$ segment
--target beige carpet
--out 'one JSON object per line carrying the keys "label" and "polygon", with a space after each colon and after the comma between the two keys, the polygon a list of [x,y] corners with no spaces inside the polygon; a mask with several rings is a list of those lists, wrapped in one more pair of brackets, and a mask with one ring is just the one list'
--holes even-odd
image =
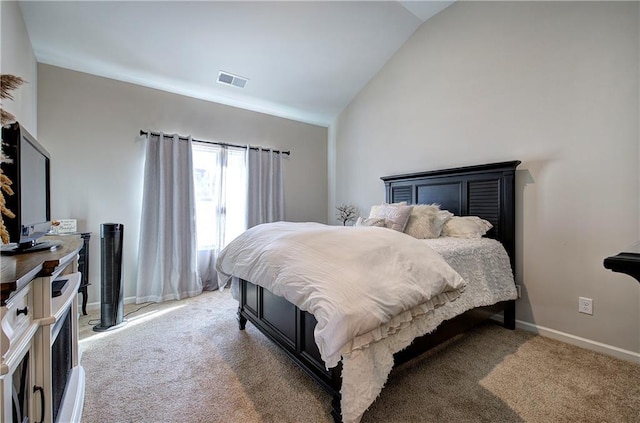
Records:
{"label": "beige carpet", "polygon": [[[81,318],[80,333],[83,365],[86,372],[86,389],[83,422],[330,422],[330,397],[249,323],[246,331],[238,331],[235,315],[237,305],[228,292],[215,291],[189,300],[150,305],[128,316],[126,325],[120,329],[103,333],[92,332],[92,325],[99,322],[99,311]],[[363,417],[364,422],[640,422],[640,366],[521,331],[509,331],[491,323],[393,371],[381,395]],[[127,313],[141,306],[126,306]]]}

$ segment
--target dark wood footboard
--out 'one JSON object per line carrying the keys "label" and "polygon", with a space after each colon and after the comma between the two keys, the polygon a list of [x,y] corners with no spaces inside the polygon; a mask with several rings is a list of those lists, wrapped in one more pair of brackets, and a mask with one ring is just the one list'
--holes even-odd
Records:
{"label": "dark wood footboard", "polygon": [[240,329],[244,329],[247,320],[253,324],[264,334],[284,350],[303,370],[320,384],[333,397],[332,406],[332,414],[336,421],[340,421],[341,364],[327,371],[314,338],[314,329],[317,323],[314,316],[300,309],[283,298],[275,295],[259,286],[240,279],[240,303],[238,313]]}

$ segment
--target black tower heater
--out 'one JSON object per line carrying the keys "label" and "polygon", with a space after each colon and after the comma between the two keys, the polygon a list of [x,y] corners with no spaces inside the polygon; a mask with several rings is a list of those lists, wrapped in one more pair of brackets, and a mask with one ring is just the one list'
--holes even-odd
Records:
{"label": "black tower heater", "polygon": [[124,228],[122,224],[112,223],[101,224],[101,239],[101,320],[100,324],[93,327],[93,331],[103,331],[114,329],[120,325],[124,324],[123,317],[123,296],[122,273],[122,256],[123,234]]}

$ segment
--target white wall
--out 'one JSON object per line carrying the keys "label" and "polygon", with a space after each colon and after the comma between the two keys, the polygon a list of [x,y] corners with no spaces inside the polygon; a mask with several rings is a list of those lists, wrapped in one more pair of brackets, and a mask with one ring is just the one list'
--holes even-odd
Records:
{"label": "white wall", "polygon": [[13,1],[0,1],[0,28],[1,36],[0,73],[13,75],[21,77],[28,82],[11,92],[14,100],[2,100],[2,108],[6,111],[13,114],[17,119],[33,136],[37,138],[37,65],[34,53],[23,21],[22,14],[17,2]]}
{"label": "white wall", "polygon": [[[379,176],[509,160],[523,160],[517,172],[517,282],[523,285],[523,298],[517,302],[519,320],[636,353],[640,352],[640,284],[629,276],[603,269],[603,259],[633,245],[640,239],[639,132],[639,10],[637,2],[458,2],[425,23],[345,109],[330,130],[334,161],[335,175],[329,177],[336,200],[330,199],[329,210],[337,203],[350,202],[366,213],[372,204],[384,201],[384,187]],[[577,307],[579,295],[594,299],[594,316],[577,313]]]}
{"label": "white wall", "polygon": [[39,139],[50,151],[52,158],[52,218],[77,218],[80,230],[92,232],[89,302],[100,302],[100,224],[111,222],[124,223],[124,274],[125,298],[135,296],[135,292],[144,158],[143,142],[135,141],[140,129],[192,135],[195,139],[224,141],[232,143],[259,145],[291,151],[291,156],[284,161],[285,185],[285,216],[287,220],[326,222],[327,198],[326,166],[327,158],[327,128],[301,123],[95,76],[42,64],[38,66],[39,88],[38,95]]}

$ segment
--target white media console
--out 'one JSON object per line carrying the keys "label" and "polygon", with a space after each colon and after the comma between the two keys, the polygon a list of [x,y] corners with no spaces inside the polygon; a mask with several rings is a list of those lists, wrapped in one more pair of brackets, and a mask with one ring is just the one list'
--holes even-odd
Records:
{"label": "white media console", "polygon": [[61,241],[62,245],[56,250],[21,254],[1,257],[2,275],[0,282],[0,356],[0,422],[34,422],[55,423],[80,422],[84,399],[85,373],[79,362],[78,335],[78,305],[77,292],[82,278],[78,270],[78,254],[84,243],[79,236],[46,237]]}

